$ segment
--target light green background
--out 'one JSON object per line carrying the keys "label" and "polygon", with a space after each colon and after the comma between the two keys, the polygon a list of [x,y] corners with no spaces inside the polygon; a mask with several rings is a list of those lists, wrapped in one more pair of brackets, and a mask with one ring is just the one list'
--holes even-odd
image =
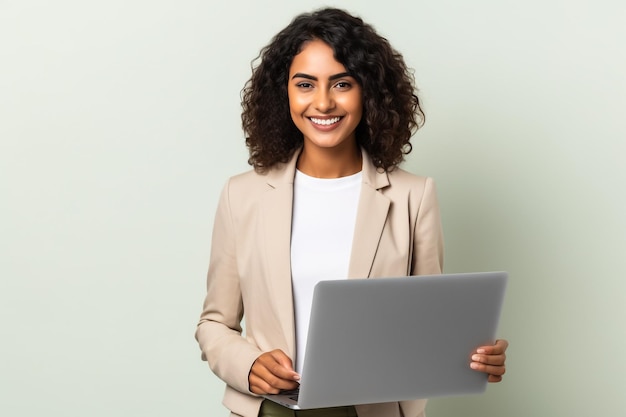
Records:
{"label": "light green background", "polygon": [[[323,5],[313,1],[29,1],[3,0],[0,9],[0,416],[226,416],[220,403],[223,386],[200,359],[193,335],[203,296],[212,221],[218,193],[227,177],[248,168],[240,127],[239,92],[249,74],[249,64],[270,37],[298,13]],[[401,51],[416,73],[428,120],[414,140],[414,150],[404,168],[434,177],[438,183],[446,237],[446,271],[508,270],[511,276],[500,332],[511,341],[506,382],[489,386],[485,395],[432,400],[428,416],[626,416],[626,371],[624,327],[626,316],[626,218],[624,146],[626,8],[621,0],[563,0],[389,1],[330,1],[366,18]]]}

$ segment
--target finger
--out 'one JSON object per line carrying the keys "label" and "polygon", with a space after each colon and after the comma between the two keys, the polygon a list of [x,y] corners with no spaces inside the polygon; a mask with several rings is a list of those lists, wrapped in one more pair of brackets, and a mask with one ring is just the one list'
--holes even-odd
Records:
{"label": "finger", "polygon": [[251,391],[258,394],[264,394],[268,393],[275,394],[282,390],[289,390],[297,388],[298,384],[297,382],[289,379],[284,379],[276,376],[263,367],[256,367],[250,374],[248,379]]}
{"label": "finger", "polygon": [[479,362],[484,364],[500,366],[505,364],[506,360],[506,354],[494,355],[489,355],[473,354],[470,359],[475,362]]}
{"label": "finger", "polygon": [[275,350],[270,352],[272,357],[276,362],[271,370],[274,374],[282,378],[292,380],[299,381],[299,376],[293,368],[292,360],[281,350]]}
{"label": "finger", "polygon": [[500,377],[505,374],[507,368],[503,365],[497,366],[493,365],[489,365],[478,362],[472,362],[470,365],[471,369],[491,375],[498,377]]}
{"label": "finger", "polygon": [[508,346],[508,341],[503,339],[499,339],[492,345],[488,345],[482,346],[476,349],[476,353],[492,355],[496,355],[505,353]]}
{"label": "finger", "polygon": [[275,351],[266,352],[261,355],[257,358],[257,362],[258,362],[269,368],[272,366],[279,365],[288,369],[289,370],[293,370],[291,360],[285,353],[280,350],[273,350]]}
{"label": "finger", "polygon": [[495,383],[500,382],[504,379],[503,378],[502,376],[490,375],[488,377],[488,382],[491,383]]}
{"label": "finger", "polygon": [[272,375],[282,379],[293,381],[299,381],[299,376],[293,369],[291,360],[285,353],[280,350],[270,351],[263,359],[262,363]]}
{"label": "finger", "polygon": [[280,392],[279,388],[273,386],[262,378],[254,374],[249,374],[249,387],[251,392],[261,395],[266,394],[276,394]]}
{"label": "finger", "polygon": [[299,376],[291,367],[291,360],[281,351],[274,351],[264,353],[257,358],[252,366],[248,377],[249,387],[251,392],[259,394],[276,393],[284,389],[295,389],[297,386],[297,381]]}

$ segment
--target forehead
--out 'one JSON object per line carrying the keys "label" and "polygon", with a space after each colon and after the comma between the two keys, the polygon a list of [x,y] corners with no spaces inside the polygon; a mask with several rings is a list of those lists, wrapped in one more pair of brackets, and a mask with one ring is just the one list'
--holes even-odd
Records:
{"label": "forehead", "polygon": [[342,64],[335,59],[333,49],[323,41],[315,39],[304,43],[299,53],[293,58],[290,68],[290,76],[297,72],[304,72],[313,75],[335,74],[339,72],[345,72],[346,70],[343,64]]}

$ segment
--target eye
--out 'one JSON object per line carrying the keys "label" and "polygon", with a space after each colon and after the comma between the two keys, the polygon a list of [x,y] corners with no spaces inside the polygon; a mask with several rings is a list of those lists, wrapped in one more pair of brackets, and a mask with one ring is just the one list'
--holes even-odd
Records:
{"label": "eye", "polygon": [[336,82],[335,87],[336,87],[340,89],[348,89],[352,86],[351,85],[349,82],[345,81],[341,81],[337,83]]}
{"label": "eye", "polygon": [[314,86],[311,83],[307,82],[300,82],[296,84],[296,87],[306,89],[312,88]]}

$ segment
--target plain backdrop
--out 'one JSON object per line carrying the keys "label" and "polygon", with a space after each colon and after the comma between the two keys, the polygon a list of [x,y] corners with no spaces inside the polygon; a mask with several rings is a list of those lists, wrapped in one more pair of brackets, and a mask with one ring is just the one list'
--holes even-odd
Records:
{"label": "plain backdrop", "polygon": [[0,0],[0,416],[226,416],[221,400],[223,385],[201,360],[193,335],[203,299],[212,225],[218,193],[228,177],[249,168],[240,125],[240,91],[250,74],[250,64],[264,45],[297,14],[328,4],[345,8],[373,24],[401,52],[414,71],[428,120],[414,138],[414,149],[403,168],[436,179],[440,195],[446,239],[446,272],[508,270],[511,278],[499,333],[511,342],[505,382],[489,386],[485,395],[431,400],[428,416],[517,416],[626,415],[626,370],[624,324],[626,317],[626,169],[624,165],[626,92],[626,8],[621,0],[331,1],[270,1],[130,0],[88,1]]}

